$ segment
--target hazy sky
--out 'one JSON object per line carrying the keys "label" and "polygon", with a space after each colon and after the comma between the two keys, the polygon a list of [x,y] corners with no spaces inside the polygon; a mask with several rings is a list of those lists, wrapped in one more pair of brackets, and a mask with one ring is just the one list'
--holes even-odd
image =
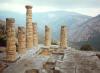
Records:
{"label": "hazy sky", "polygon": [[33,12],[40,12],[55,11],[59,10],[68,11],[75,12],[83,14],[93,16],[97,16],[95,15],[100,14],[100,0],[0,0],[0,11],[12,11],[21,13],[25,13],[26,9],[25,11],[25,5],[32,5],[33,7]]}

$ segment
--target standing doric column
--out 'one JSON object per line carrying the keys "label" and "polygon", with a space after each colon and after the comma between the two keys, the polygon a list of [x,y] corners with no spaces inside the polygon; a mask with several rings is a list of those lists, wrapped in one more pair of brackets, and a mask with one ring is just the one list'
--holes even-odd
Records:
{"label": "standing doric column", "polygon": [[60,37],[60,48],[67,48],[67,31],[66,26],[61,26],[61,30]]}
{"label": "standing doric column", "polygon": [[34,47],[38,47],[38,37],[37,28],[37,24],[35,23],[33,23],[33,45]]}
{"label": "standing doric column", "polygon": [[27,5],[26,8],[26,47],[28,48],[32,48],[33,46],[33,31],[32,18],[32,6]]}
{"label": "standing doric column", "polygon": [[7,61],[15,61],[16,59],[16,40],[15,27],[15,19],[13,18],[6,18],[6,31],[7,39],[7,43],[6,56]]}
{"label": "standing doric column", "polygon": [[26,31],[24,27],[18,27],[18,53],[22,54],[26,52]]}
{"label": "standing doric column", "polygon": [[50,47],[51,45],[51,31],[49,27],[47,26],[45,26],[45,46],[46,46]]}

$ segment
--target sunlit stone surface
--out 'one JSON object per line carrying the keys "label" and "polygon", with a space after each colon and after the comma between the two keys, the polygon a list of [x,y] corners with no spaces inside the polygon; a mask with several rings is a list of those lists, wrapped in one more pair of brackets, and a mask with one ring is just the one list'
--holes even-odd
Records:
{"label": "sunlit stone surface", "polygon": [[34,47],[38,47],[38,36],[37,27],[37,23],[32,23],[33,27],[33,45]]}
{"label": "sunlit stone surface", "polygon": [[6,31],[7,35],[6,33],[7,37],[7,42],[6,55],[6,60],[9,61],[15,61],[16,59],[16,43],[15,30],[15,19],[13,18],[6,18]]}
{"label": "sunlit stone surface", "polygon": [[18,52],[19,54],[23,54],[26,53],[26,31],[24,27],[18,27]]}
{"label": "sunlit stone surface", "polygon": [[50,29],[46,24],[45,29],[45,46],[50,47],[51,45],[51,30]]}
{"label": "sunlit stone surface", "polygon": [[26,47],[28,48],[32,48],[33,46],[33,31],[32,18],[32,6],[27,5],[26,8]]}
{"label": "sunlit stone surface", "polygon": [[60,39],[60,48],[67,48],[68,47],[67,40],[67,30],[66,26],[61,26]]}
{"label": "sunlit stone surface", "polygon": [[68,47],[67,49],[64,49],[64,51],[59,51],[57,50],[61,50],[60,48],[56,50],[58,51],[52,51],[54,52],[50,54],[52,55],[44,55],[40,54],[41,50],[42,49],[31,49],[27,51],[26,55],[22,55],[21,59],[14,63],[10,64],[9,65],[6,69],[4,69],[3,73],[25,73],[27,71],[31,71],[29,70],[35,69],[39,71],[39,73],[56,73],[54,72],[63,73],[100,73],[100,60],[96,55],[97,52],[86,51],[82,51],[76,50],[72,48]]}

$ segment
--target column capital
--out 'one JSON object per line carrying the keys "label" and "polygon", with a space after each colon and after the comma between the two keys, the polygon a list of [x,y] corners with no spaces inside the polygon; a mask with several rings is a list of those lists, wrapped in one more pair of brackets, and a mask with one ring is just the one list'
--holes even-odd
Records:
{"label": "column capital", "polygon": [[27,5],[25,6],[27,9],[31,9],[33,7],[31,5]]}
{"label": "column capital", "polygon": [[61,28],[65,28],[67,26],[63,25],[62,24]]}
{"label": "column capital", "polygon": [[6,21],[15,22],[15,19],[13,18],[6,18]]}
{"label": "column capital", "polygon": [[19,26],[18,29],[21,30],[26,28],[22,26]]}

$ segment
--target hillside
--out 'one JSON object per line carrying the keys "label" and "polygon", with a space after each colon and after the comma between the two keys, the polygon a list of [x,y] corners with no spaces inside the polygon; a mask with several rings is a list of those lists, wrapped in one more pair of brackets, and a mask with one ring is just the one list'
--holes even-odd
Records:
{"label": "hillside", "polygon": [[100,38],[100,15],[97,16],[92,18],[80,25],[77,29],[71,36],[75,35],[74,36],[73,39],[71,41],[75,42],[73,43],[77,42],[79,46],[79,43],[81,45],[85,43],[91,44],[94,48],[96,48],[100,50],[100,44],[99,46],[100,41],[99,36]]}

